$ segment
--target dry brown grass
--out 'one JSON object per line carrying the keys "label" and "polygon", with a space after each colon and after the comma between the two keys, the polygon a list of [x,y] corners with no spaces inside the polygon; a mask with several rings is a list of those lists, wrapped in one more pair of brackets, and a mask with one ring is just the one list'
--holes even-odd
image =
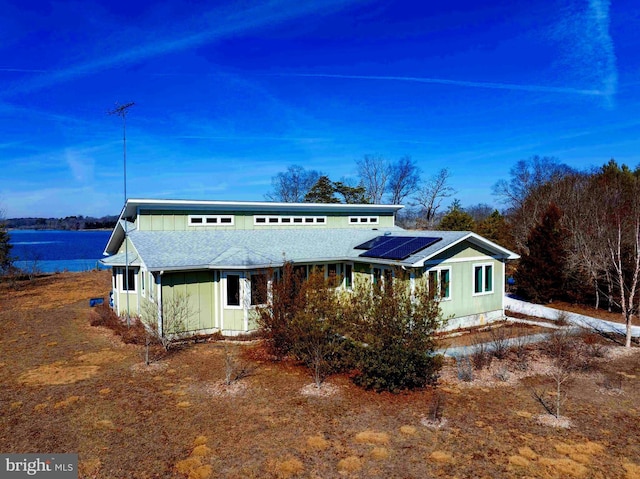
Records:
{"label": "dry brown grass", "polygon": [[83,366],[73,366],[62,363],[57,363],[42,366],[26,372],[17,379],[27,385],[37,386],[40,385],[56,385],[69,384],[84,380],[96,375],[100,367],[91,365]]}
{"label": "dry brown grass", "polygon": [[327,449],[330,445],[329,441],[326,440],[324,436],[320,435],[317,435],[308,437],[306,442],[308,447],[314,450],[318,450],[322,451]]}
{"label": "dry brown grass", "polygon": [[389,449],[388,449],[384,447],[375,447],[371,450],[370,455],[371,457],[376,460],[384,460],[388,459],[390,454]]}
{"label": "dry brown grass", "polygon": [[633,463],[629,462],[625,462],[622,466],[626,474],[626,479],[636,479],[640,478],[640,465]]}
{"label": "dry brown grass", "polygon": [[582,477],[586,475],[588,471],[588,468],[570,458],[555,458],[541,457],[538,462],[546,467],[553,473],[560,474],[560,477]]}
{"label": "dry brown grass", "polygon": [[448,463],[453,461],[453,457],[450,453],[443,451],[437,450],[432,452],[429,457],[432,461],[439,463]]}
{"label": "dry brown grass", "polygon": [[368,430],[356,434],[355,441],[359,443],[375,445],[378,444],[387,444],[389,441],[389,436],[387,433]]}
{"label": "dry brown grass", "polygon": [[361,470],[363,466],[363,462],[359,457],[355,456],[349,456],[340,460],[338,463],[337,468],[339,472],[346,473],[350,473],[357,472]]}
{"label": "dry brown grass", "polygon": [[400,433],[401,433],[405,435],[411,436],[415,435],[417,431],[416,427],[408,425],[404,425],[400,427]]}
{"label": "dry brown grass", "polygon": [[[640,352],[639,348],[621,355],[617,350],[596,362],[592,371],[575,375],[563,413],[573,422],[570,430],[537,425],[536,416],[544,412],[531,396],[531,388],[545,386],[545,375],[526,376],[499,388],[473,384],[462,388],[455,380],[437,389],[446,399],[443,411],[444,427],[431,428],[424,424],[434,393],[431,389],[402,394],[378,394],[356,388],[346,375],[329,379],[340,392],[327,396],[304,396],[300,392],[309,381],[308,372],[290,361],[271,363],[258,345],[238,345],[240,353],[256,367],[254,375],[237,382],[243,386],[236,395],[214,389],[224,377],[223,349],[216,343],[189,344],[147,368],[142,362],[142,347],[125,344],[108,329],[88,326],[89,298],[108,295],[109,273],[60,274],[22,285],[16,291],[0,283],[0,451],[79,453],[80,477],[100,479],[319,478],[514,478],[639,478]],[[600,393],[598,384],[605,375],[622,378],[622,392],[615,396]]]}

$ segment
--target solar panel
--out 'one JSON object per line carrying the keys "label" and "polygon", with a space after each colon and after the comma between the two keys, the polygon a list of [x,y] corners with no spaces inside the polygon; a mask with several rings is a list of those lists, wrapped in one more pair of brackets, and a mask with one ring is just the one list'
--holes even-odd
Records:
{"label": "solar panel", "polygon": [[389,236],[387,240],[373,247],[367,251],[360,254],[360,256],[367,257],[372,257],[379,258],[383,254],[394,249],[407,242],[412,238],[408,237],[397,237]]}
{"label": "solar panel", "polygon": [[391,259],[402,260],[440,240],[440,238],[428,237],[414,237],[408,242],[404,243],[396,248],[388,251],[380,257],[386,259]]}
{"label": "solar panel", "polygon": [[389,240],[383,242],[360,254],[361,257],[368,257],[398,260],[402,260],[431,245],[442,239],[435,237],[389,237],[388,235]]}
{"label": "solar panel", "polygon": [[378,246],[394,237],[387,235],[385,236],[378,236],[370,240],[355,247],[354,249],[359,249],[368,250],[376,246]]}

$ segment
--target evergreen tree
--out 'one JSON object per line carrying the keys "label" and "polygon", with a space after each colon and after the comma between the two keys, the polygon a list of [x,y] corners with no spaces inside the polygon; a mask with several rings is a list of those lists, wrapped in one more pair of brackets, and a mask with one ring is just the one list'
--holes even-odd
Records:
{"label": "evergreen tree", "polygon": [[361,185],[354,187],[350,186],[345,183],[339,181],[333,183],[334,190],[337,194],[341,195],[343,199],[342,202],[349,204],[367,204],[371,203],[369,199],[366,195],[366,188]]}
{"label": "evergreen tree", "polygon": [[462,208],[459,200],[454,200],[454,201],[446,214],[442,218],[437,229],[445,231],[470,231],[474,229],[475,223],[471,215],[465,212]]}
{"label": "evergreen tree", "polygon": [[325,175],[321,176],[304,197],[304,202],[313,203],[341,203],[334,195],[335,189],[333,184],[329,178]]}
{"label": "evergreen tree", "polygon": [[539,223],[531,229],[526,242],[527,252],[523,254],[515,274],[518,293],[526,299],[541,303],[548,303],[562,295],[567,257],[566,246],[568,232],[561,224],[562,213],[555,203],[550,203]]}
{"label": "evergreen tree", "polygon": [[515,248],[513,236],[512,236],[508,225],[505,218],[498,210],[494,210],[488,217],[477,223],[474,231],[478,234],[508,249],[512,250]]}

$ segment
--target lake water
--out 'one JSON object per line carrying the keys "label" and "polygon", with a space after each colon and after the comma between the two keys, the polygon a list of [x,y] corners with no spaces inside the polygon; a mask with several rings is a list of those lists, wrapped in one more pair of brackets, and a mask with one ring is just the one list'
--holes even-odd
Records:
{"label": "lake water", "polygon": [[11,256],[15,258],[14,265],[19,268],[31,271],[35,269],[42,272],[83,271],[94,269],[99,266],[98,261],[101,257],[112,231],[68,231],[46,230],[9,230],[10,242],[13,246]]}

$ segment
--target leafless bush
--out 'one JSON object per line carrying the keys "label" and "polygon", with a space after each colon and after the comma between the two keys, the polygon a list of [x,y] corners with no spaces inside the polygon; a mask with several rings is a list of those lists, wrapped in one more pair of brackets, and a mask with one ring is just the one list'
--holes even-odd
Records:
{"label": "leafless bush", "polygon": [[228,345],[224,343],[224,353],[225,375],[225,384],[228,386],[234,382],[244,378],[252,374],[255,370],[254,366],[249,363],[239,360],[237,354],[231,351]]}
{"label": "leafless bush", "polygon": [[491,340],[490,342],[493,356],[494,356],[498,359],[503,359],[507,356],[509,349],[509,339],[507,333],[505,329],[501,327],[490,328],[490,336]]}
{"label": "leafless bush", "polygon": [[566,399],[566,388],[572,379],[580,362],[580,356],[577,352],[575,337],[569,331],[560,329],[548,335],[548,339],[544,345],[544,352],[553,360],[553,365],[547,375],[553,382],[555,391],[552,398],[545,389],[540,390],[532,389],[532,396],[539,402],[548,413],[558,418],[561,416],[561,409]]}
{"label": "leafless bush", "polygon": [[96,306],[92,309],[89,315],[89,321],[92,326],[100,326],[109,328],[117,335],[121,337],[122,341],[127,344],[144,344],[146,334],[144,325],[139,321],[134,318],[128,327],[124,320],[115,313],[115,311],[105,304]]}
{"label": "leafless bush", "polygon": [[502,382],[505,382],[509,380],[510,374],[507,367],[506,366],[502,366],[494,373],[494,377],[498,380]]}
{"label": "leafless bush", "polygon": [[492,354],[488,349],[486,344],[480,340],[472,346],[472,351],[470,357],[473,368],[478,371],[490,367],[492,360]]}
{"label": "leafless bush", "polygon": [[604,358],[606,354],[606,348],[602,343],[600,337],[596,332],[586,331],[581,334],[581,336],[584,347],[585,352],[588,357],[593,358]]}
{"label": "leafless bush", "polygon": [[561,363],[555,364],[547,375],[552,379],[555,391],[552,395],[548,393],[546,389],[537,390],[532,388],[532,395],[543,407],[548,413],[558,418],[561,416],[561,409],[566,401],[566,388],[573,377],[573,370],[565,368]]}
{"label": "leafless bush", "polygon": [[520,327],[512,341],[512,345],[511,349],[516,358],[515,364],[518,369],[522,371],[526,371],[529,367],[528,361],[529,359],[529,350],[528,346],[529,342],[526,334],[526,329]]}
{"label": "leafless bush", "polygon": [[444,395],[436,389],[431,397],[428,407],[428,415],[427,419],[434,423],[438,423],[442,421],[443,411],[446,403],[446,399]]}
{"label": "leafless bush", "polygon": [[189,295],[177,293],[172,298],[163,298],[162,303],[161,328],[159,324],[159,305],[154,301],[145,301],[142,306],[142,310],[141,319],[146,328],[148,337],[146,342],[147,347],[154,342],[160,343],[167,352],[178,342],[183,340],[186,332],[190,331],[190,325],[194,310],[191,304]]}
{"label": "leafless bush", "polygon": [[599,386],[608,391],[616,392],[620,393],[623,392],[623,376],[619,374],[606,373],[603,378],[601,382],[598,383]]}
{"label": "leafless bush", "polygon": [[469,382],[473,381],[474,377],[473,368],[470,360],[468,356],[462,356],[456,360],[457,371],[458,379],[465,382]]}

